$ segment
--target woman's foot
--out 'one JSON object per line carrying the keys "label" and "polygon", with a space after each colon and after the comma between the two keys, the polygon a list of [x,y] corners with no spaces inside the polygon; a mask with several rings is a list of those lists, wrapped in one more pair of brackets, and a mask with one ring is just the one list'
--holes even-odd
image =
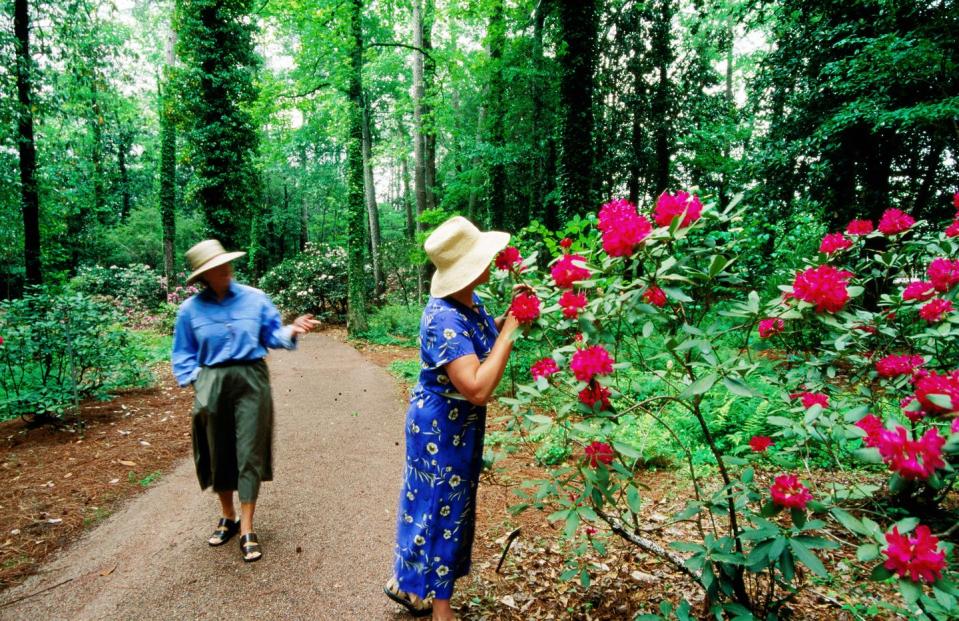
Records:
{"label": "woman's foot", "polygon": [[432,621],[458,621],[458,618],[453,611],[450,604],[450,600],[434,600],[433,607]]}
{"label": "woman's foot", "polygon": [[260,545],[258,542],[256,534],[251,532],[242,536],[240,539],[240,547],[244,562],[254,562],[260,560],[262,557],[262,553]]}
{"label": "woman's foot", "polygon": [[390,599],[406,608],[410,614],[416,617],[422,617],[430,615],[433,612],[430,600],[424,600],[416,595],[400,590],[398,582],[394,576],[388,582],[384,588],[384,592]]}
{"label": "woman's foot", "polygon": [[222,545],[229,541],[235,535],[240,531],[240,521],[229,518],[222,517],[219,521],[215,531],[208,539],[208,544],[214,547]]}

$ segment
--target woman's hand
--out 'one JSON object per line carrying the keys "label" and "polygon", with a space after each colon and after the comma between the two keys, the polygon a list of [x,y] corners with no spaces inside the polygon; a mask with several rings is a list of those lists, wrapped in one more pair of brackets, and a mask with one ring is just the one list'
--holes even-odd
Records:
{"label": "woman's hand", "polygon": [[305,314],[296,318],[291,325],[292,329],[294,335],[300,335],[308,333],[317,327],[322,323],[314,319],[312,314]]}

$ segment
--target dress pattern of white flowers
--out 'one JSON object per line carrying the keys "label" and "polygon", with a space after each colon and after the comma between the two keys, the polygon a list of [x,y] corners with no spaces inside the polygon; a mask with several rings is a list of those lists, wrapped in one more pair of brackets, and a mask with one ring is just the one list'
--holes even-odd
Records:
{"label": "dress pattern of white flowers", "polygon": [[456,391],[445,372],[445,364],[465,355],[476,354],[481,361],[487,357],[498,334],[492,318],[474,297],[476,311],[444,298],[430,298],[422,315],[420,329],[422,367],[418,383],[413,389],[406,419],[406,467],[397,516],[397,540],[395,550],[395,573],[401,589],[424,598],[450,599],[456,579],[469,573],[475,521],[476,493],[482,462],[486,407],[472,405]]}

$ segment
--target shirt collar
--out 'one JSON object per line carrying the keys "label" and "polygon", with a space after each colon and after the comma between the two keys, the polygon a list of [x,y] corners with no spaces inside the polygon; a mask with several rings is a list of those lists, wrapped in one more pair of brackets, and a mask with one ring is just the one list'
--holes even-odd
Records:
{"label": "shirt collar", "polygon": [[212,289],[208,286],[201,292],[201,296],[205,298],[208,301],[215,303],[223,303],[240,294],[240,289],[236,281],[231,279],[227,292],[222,301],[219,301]]}

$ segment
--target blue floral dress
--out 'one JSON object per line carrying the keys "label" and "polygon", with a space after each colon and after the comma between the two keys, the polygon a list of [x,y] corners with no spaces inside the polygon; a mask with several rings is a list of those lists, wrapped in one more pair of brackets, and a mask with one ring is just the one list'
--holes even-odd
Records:
{"label": "blue floral dress", "polygon": [[482,462],[486,407],[473,405],[457,392],[445,372],[445,364],[465,355],[474,354],[482,361],[488,356],[498,334],[493,320],[474,295],[474,309],[445,298],[430,298],[422,315],[420,329],[422,367],[418,384],[414,387],[406,419],[406,458],[404,483],[399,500],[395,554],[395,573],[401,590],[426,598],[450,599],[456,579],[469,573],[474,530],[477,486]]}

